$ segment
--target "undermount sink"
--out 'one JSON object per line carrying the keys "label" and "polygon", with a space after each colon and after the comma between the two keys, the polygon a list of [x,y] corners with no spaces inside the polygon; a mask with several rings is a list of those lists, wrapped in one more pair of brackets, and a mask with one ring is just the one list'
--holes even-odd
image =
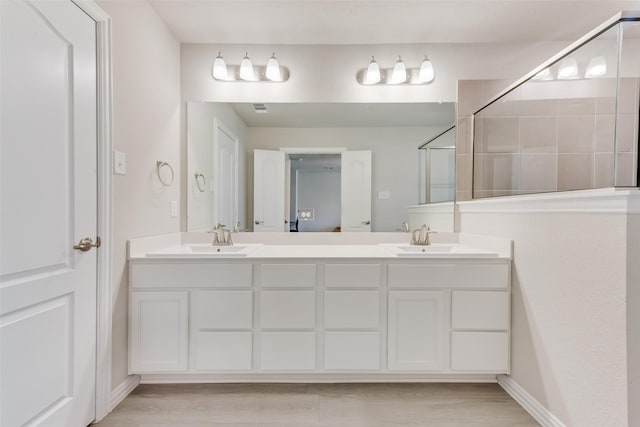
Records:
{"label": "undermount sink", "polygon": [[245,245],[235,245],[227,246],[207,244],[195,244],[191,245],[186,245],[190,248],[191,252],[198,253],[207,253],[216,254],[220,253],[225,254],[231,254],[246,251],[248,247]]}
{"label": "undermount sink", "polygon": [[428,245],[411,245],[406,243],[404,244],[382,244],[383,247],[396,256],[401,257],[444,257],[448,258],[463,257],[495,257],[499,254],[458,244],[439,243]]}
{"label": "undermount sink", "polygon": [[401,254],[409,254],[432,253],[448,253],[452,252],[454,247],[451,245],[410,245],[406,246],[398,246],[397,249]]}
{"label": "undermount sink", "polygon": [[227,246],[223,245],[214,245],[210,243],[204,243],[200,244],[189,244],[167,248],[159,251],[147,253],[147,257],[245,257],[258,247],[263,245],[257,244],[247,244],[231,245]]}

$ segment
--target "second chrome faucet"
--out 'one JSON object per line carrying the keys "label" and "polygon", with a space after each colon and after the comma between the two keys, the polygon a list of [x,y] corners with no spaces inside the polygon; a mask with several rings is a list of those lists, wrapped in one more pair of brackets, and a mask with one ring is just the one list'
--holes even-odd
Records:
{"label": "second chrome faucet", "polygon": [[231,236],[231,232],[225,228],[225,225],[219,223],[215,225],[213,230],[214,236],[212,244],[219,246],[225,245],[229,246],[233,244]]}
{"label": "second chrome faucet", "polygon": [[413,245],[421,245],[423,246],[431,244],[430,239],[430,234],[437,232],[435,231],[431,231],[429,225],[423,224],[420,229],[414,230],[411,235],[411,239],[410,244]]}

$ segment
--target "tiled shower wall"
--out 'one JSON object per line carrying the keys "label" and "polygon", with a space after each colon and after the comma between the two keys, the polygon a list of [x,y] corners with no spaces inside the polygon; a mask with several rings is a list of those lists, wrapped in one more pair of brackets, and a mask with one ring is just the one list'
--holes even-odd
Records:
{"label": "tiled shower wall", "polygon": [[[472,182],[475,198],[607,187],[614,186],[614,155],[617,159],[615,178],[615,186],[635,186],[638,164],[638,105],[640,80],[627,78],[621,80],[617,127],[615,117],[615,79],[586,80],[566,82],[538,82],[525,84],[482,111],[472,124],[472,114],[510,83],[503,81],[460,81],[458,87],[457,200],[471,200]],[[472,144],[476,144],[476,158],[474,163]],[[617,131],[617,146],[614,151],[614,138]]]}

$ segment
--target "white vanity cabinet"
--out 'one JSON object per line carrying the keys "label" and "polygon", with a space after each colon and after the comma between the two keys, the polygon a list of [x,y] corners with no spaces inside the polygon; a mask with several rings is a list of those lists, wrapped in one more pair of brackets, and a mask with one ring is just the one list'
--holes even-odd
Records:
{"label": "white vanity cabinet", "polygon": [[389,256],[385,258],[321,258],[161,259],[139,258],[130,260],[131,305],[130,310],[130,372],[140,374],[148,381],[376,381],[381,380],[408,381],[451,378],[484,381],[495,379],[495,374],[509,372],[510,294],[510,259],[497,257],[433,259],[401,259]]}

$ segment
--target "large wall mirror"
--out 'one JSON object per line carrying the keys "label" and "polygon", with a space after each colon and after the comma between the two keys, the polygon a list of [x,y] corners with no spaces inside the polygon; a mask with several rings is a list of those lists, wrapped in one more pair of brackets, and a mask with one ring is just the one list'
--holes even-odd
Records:
{"label": "large wall mirror", "polygon": [[[276,231],[299,232],[328,231],[401,231],[403,222],[408,221],[407,207],[426,202],[424,190],[425,163],[419,148],[448,129],[455,118],[455,105],[451,103],[366,104],[362,103],[223,103],[189,102],[187,106],[188,198],[188,231],[210,231],[217,223],[244,231]],[[454,160],[453,152],[433,152],[429,165]],[[446,170],[452,165],[441,165]]]}

